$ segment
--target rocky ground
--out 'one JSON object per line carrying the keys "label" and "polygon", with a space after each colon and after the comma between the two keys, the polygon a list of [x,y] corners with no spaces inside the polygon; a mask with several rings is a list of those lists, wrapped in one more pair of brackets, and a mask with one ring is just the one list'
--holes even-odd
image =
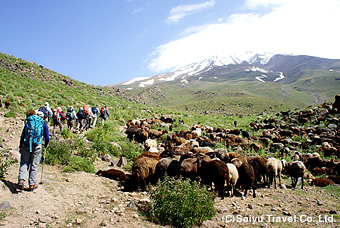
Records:
{"label": "rocky ground", "polygon": [[[18,191],[16,187],[19,163],[16,163],[9,167],[6,177],[0,184],[0,222],[0,226],[7,227],[127,227],[164,227],[147,220],[142,211],[143,204],[149,200],[147,193],[123,192],[117,181],[112,180],[92,174],[83,172],[69,173],[61,172],[61,167],[45,165],[42,181],[38,188],[32,192],[26,191]],[[302,190],[298,188],[294,190],[290,188],[291,182],[287,179],[283,179],[284,185],[277,189],[258,188],[257,197],[253,198],[251,194],[245,197],[238,194],[234,197],[222,199],[218,198],[215,199],[216,216],[211,220],[203,222],[202,227],[311,227],[315,226],[322,227],[340,227],[340,187],[326,188],[313,187],[308,185]],[[21,157],[18,151],[19,138],[23,127],[23,119],[4,118],[0,112],[0,136],[2,149],[9,149],[12,155],[18,159]],[[95,163],[96,169],[106,169],[111,168],[109,163],[98,159]],[[38,180],[41,180],[41,164],[39,168]]]}

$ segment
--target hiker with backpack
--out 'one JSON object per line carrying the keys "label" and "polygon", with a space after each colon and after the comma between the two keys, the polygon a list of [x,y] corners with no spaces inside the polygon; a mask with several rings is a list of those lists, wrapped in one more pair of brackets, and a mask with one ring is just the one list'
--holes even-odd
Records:
{"label": "hiker with backpack", "polygon": [[108,117],[109,116],[110,116],[108,111],[106,107],[107,106],[105,106],[101,108],[100,112],[100,116],[102,119],[102,124],[104,127],[104,122]]}
{"label": "hiker with backpack", "polygon": [[67,122],[67,126],[71,133],[73,133],[74,124],[74,120],[77,119],[77,114],[74,110],[73,106],[71,106],[67,109],[66,118]]}
{"label": "hiker with backpack", "polygon": [[89,105],[84,105],[83,107],[85,115],[84,124],[84,130],[88,130],[90,128],[91,118],[94,117],[94,116]]}
{"label": "hiker with backpack", "polygon": [[20,159],[20,165],[18,179],[18,189],[24,190],[25,186],[25,182],[28,174],[28,180],[29,190],[31,191],[35,190],[38,186],[36,181],[38,169],[42,154],[43,138],[44,140],[44,147],[47,148],[49,143],[49,132],[48,127],[45,121],[41,116],[43,116],[43,112],[40,112],[40,116],[36,115],[36,111],[32,110],[29,110],[26,116],[25,125],[21,135],[19,147]]}
{"label": "hiker with backpack", "polygon": [[51,118],[53,114],[52,110],[49,106],[49,103],[47,102],[45,102],[44,106],[39,108],[38,111],[42,112],[43,113],[43,117],[42,118],[48,123]]}
{"label": "hiker with backpack", "polygon": [[52,136],[54,137],[56,133],[57,128],[59,125],[60,130],[60,134],[63,130],[62,120],[66,119],[65,118],[65,117],[62,112],[62,108],[60,107],[58,107],[55,112],[54,112],[52,117],[53,121],[53,129]]}
{"label": "hiker with backpack", "polygon": [[97,120],[97,117],[99,112],[98,105],[96,105],[96,106],[91,108],[92,114],[93,112],[93,118],[94,116],[92,126],[94,128],[96,124]]}
{"label": "hiker with backpack", "polygon": [[76,115],[77,117],[77,124],[76,129],[77,133],[78,131],[82,132],[83,130],[83,124],[85,117],[84,109],[81,107],[79,107],[79,109]]}

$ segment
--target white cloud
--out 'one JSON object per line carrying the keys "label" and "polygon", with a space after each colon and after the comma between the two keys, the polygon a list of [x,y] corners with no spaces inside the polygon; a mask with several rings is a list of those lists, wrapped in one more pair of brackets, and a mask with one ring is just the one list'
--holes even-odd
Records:
{"label": "white cloud", "polygon": [[256,0],[248,0],[246,5],[253,8],[261,6],[274,6],[265,14],[256,14],[253,10],[248,13],[234,14],[230,16],[223,22],[191,28],[187,28],[182,34],[186,34],[183,38],[169,42],[158,47],[151,56],[151,60],[148,66],[153,72],[158,72],[170,70],[216,55],[225,55],[228,53],[237,53],[249,51],[258,52],[289,53],[300,55],[309,55],[328,58],[336,58],[340,59],[340,52],[338,23],[340,20],[340,0],[278,0],[274,1]]}
{"label": "white cloud", "polygon": [[141,6],[140,8],[137,8],[133,10],[132,14],[135,14],[144,10]]}
{"label": "white cloud", "polygon": [[190,14],[196,13],[207,8],[209,8],[215,5],[215,0],[211,0],[209,1],[197,4],[185,5],[180,5],[176,7],[171,9],[170,14],[170,15],[167,19],[167,23],[176,23],[180,20],[186,16]]}

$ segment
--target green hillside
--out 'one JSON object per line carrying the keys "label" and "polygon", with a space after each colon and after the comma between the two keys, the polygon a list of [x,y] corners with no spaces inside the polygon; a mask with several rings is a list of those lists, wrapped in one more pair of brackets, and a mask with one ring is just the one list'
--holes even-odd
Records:
{"label": "green hillside", "polygon": [[340,83],[340,74],[338,70],[329,70],[337,67],[340,61],[331,61],[324,66],[312,67],[303,61],[295,64],[291,69],[287,70],[288,74],[285,74],[285,78],[277,82],[270,82],[277,78],[277,73],[267,73],[266,82],[261,82],[255,79],[259,72],[244,71],[245,66],[227,70],[223,68],[212,69],[211,71],[200,74],[201,79],[199,81],[197,76],[189,78],[189,83],[184,84],[177,79],[175,81],[158,83],[152,86],[126,91],[136,99],[150,103],[177,109],[203,112],[207,111],[221,113],[228,113],[235,114],[240,113],[256,114],[264,112],[271,113],[287,109],[304,108],[333,100],[334,96],[339,93]]}

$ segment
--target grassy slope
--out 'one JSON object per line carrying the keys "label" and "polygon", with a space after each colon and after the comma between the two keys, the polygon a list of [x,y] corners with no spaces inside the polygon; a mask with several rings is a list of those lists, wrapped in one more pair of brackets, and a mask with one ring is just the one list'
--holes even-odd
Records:
{"label": "grassy slope", "polygon": [[[258,72],[244,71],[246,66],[235,66],[234,69],[215,69],[201,75],[202,79],[200,80],[196,77],[192,77],[189,84],[184,85],[178,81],[164,83],[160,83],[154,86],[129,91],[136,99],[143,100],[147,102],[160,105],[183,110],[196,110],[202,112],[206,110],[218,112],[245,113],[257,113],[274,111],[274,112],[286,109],[303,108],[308,106],[333,100],[334,96],[339,93],[340,83],[340,73],[336,70],[331,71],[328,69],[338,69],[338,61],[332,62],[312,57],[308,57],[300,62],[294,62],[291,58],[284,62],[293,66],[286,68],[285,79],[277,82],[260,82],[254,78],[262,74]],[[277,74],[271,73],[267,73],[267,79],[273,81],[277,76]],[[154,92],[158,90],[158,94]]]}

